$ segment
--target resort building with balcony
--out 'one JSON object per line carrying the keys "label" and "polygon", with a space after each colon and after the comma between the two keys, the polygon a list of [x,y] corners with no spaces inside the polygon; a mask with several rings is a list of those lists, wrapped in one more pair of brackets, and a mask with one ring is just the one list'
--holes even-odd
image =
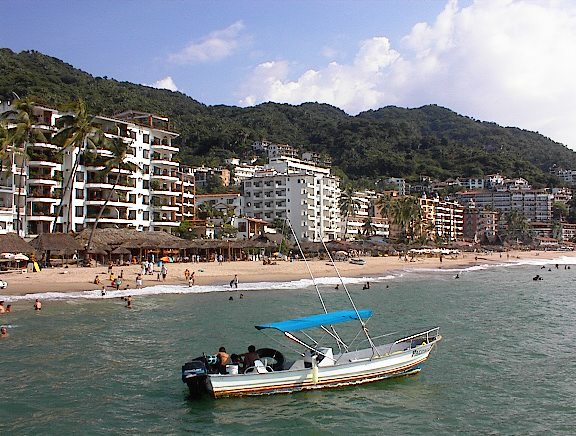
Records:
{"label": "resort building with balcony", "polygon": [[436,196],[431,198],[424,195],[419,199],[422,219],[420,226],[422,234],[427,234],[429,238],[435,241],[440,241],[449,242],[463,240],[464,222],[464,209],[462,205],[454,201],[445,201]]}
{"label": "resort building with balcony", "polygon": [[[63,150],[50,142],[56,131],[56,121],[62,114],[52,108],[35,107],[34,112],[36,126],[47,138],[45,143],[38,142],[27,145],[28,158],[23,162],[20,153],[10,153],[10,170],[0,178],[0,231],[17,231],[22,236],[33,236],[50,232],[77,232],[93,226],[98,218],[98,227],[133,228],[139,230],[169,230],[178,226],[183,214],[193,215],[193,175],[185,177],[174,158],[179,149],[171,144],[178,135],[170,130],[167,118],[143,112],[127,111],[111,117],[97,116],[94,121],[108,139],[124,141],[129,147],[125,161],[132,169],[112,169],[109,173],[104,172],[106,161],[112,157],[112,152],[105,148],[98,148],[93,155],[84,154],[77,148]],[[183,207],[183,197],[192,208],[191,212]],[[5,103],[0,111],[10,109]]]}
{"label": "resort building with balcony", "polygon": [[242,185],[242,191],[244,199],[243,215],[249,217],[271,222],[277,219],[289,219],[298,239],[310,241],[333,240],[340,238],[340,223],[339,198],[340,194],[339,179],[329,174],[331,169],[319,167],[294,158],[285,157],[272,159],[265,169],[256,173],[255,177],[245,180]]}

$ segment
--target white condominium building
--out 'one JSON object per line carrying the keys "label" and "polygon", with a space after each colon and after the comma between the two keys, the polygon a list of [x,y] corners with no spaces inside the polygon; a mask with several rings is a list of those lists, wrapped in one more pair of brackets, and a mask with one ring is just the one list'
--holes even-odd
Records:
{"label": "white condominium building", "polygon": [[243,182],[244,208],[244,214],[249,217],[257,218],[271,222],[277,219],[289,219],[297,236],[301,240],[316,241],[337,239],[340,235],[340,223],[339,200],[340,195],[339,180],[335,177],[330,175],[330,170],[326,168],[321,168],[294,158],[271,159],[270,163],[264,171],[258,172],[256,176]]}
{"label": "white condominium building", "polygon": [[554,195],[543,191],[532,191],[520,190],[518,191],[472,191],[457,193],[456,197],[461,204],[468,204],[471,200],[478,209],[490,209],[500,212],[500,219],[505,219],[505,215],[514,209],[524,214],[529,221],[550,221],[552,217],[552,206],[554,199]]}
{"label": "white condominium building", "polygon": [[[63,151],[50,142],[56,132],[55,121],[62,115],[53,109],[35,107],[34,112],[36,125],[46,136],[46,143],[34,143],[27,146],[29,158],[24,163],[18,154],[11,154],[11,175],[0,178],[0,222],[0,231],[17,231],[22,236],[31,236],[51,232],[54,227],[57,232],[79,231],[94,224],[104,203],[109,199],[99,221],[99,227],[129,227],[141,230],[166,230],[178,226],[180,218],[190,213],[181,206],[186,195],[188,204],[193,193],[193,176],[187,178],[178,170],[179,164],[172,159],[179,149],[171,144],[178,135],[168,130],[168,119],[147,113],[130,111],[119,114],[114,117],[96,117],[95,122],[108,139],[121,139],[130,145],[124,162],[132,164],[132,169],[114,169],[107,174],[103,171],[106,160],[112,156],[111,151],[102,148],[97,150],[94,158],[89,158],[76,148]],[[8,215],[13,215],[11,224]]]}
{"label": "white condominium building", "polygon": [[346,234],[346,238],[351,239],[362,236],[376,236],[388,238],[390,236],[389,219],[381,217],[380,213],[376,211],[378,196],[374,191],[364,191],[362,192],[354,192],[353,199],[358,206],[356,212],[347,218],[347,223],[342,222],[342,237],[344,237],[344,231],[347,224]]}

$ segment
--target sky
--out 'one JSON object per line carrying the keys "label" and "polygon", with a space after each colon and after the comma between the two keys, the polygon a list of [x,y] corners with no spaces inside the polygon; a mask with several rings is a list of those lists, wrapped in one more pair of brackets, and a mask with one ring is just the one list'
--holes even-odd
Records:
{"label": "sky", "polygon": [[412,108],[434,103],[475,119],[535,131],[576,150],[576,8],[576,0],[170,0],[0,0],[1,17],[0,46],[16,51],[35,50],[58,58],[93,75],[179,91],[205,104],[249,106],[269,101],[296,104],[310,101],[331,104],[352,115],[390,105]]}

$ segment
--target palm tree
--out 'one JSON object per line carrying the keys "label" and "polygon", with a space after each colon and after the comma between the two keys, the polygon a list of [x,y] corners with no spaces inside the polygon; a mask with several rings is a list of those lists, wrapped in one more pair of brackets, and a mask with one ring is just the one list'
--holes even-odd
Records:
{"label": "palm tree", "polygon": [[390,218],[393,208],[393,200],[390,194],[384,194],[379,196],[376,202],[376,206],[383,218]]}
{"label": "palm tree", "polygon": [[90,251],[93,238],[95,234],[99,221],[119,182],[122,170],[134,172],[139,168],[136,164],[126,161],[128,154],[130,143],[119,137],[116,137],[111,140],[106,142],[105,148],[113,154],[105,163],[102,174],[107,175],[114,170],[116,170],[116,175],[112,187],[108,192],[105,200],[100,209],[90,233],[86,249]]}
{"label": "palm tree", "polygon": [[4,171],[5,164],[7,164],[7,159],[9,160],[8,140],[6,141],[8,135],[8,131],[5,120],[0,119],[0,172]]}
{"label": "palm tree", "polygon": [[344,241],[346,238],[348,227],[348,221],[350,216],[356,214],[360,208],[360,201],[354,196],[354,192],[351,188],[347,188],[340,194],[339,204],[341,215],[345,218],[345,222]]}
{"label": "palm tree", "polygon": [[400,228],[402,232],[403,239],[414,239],[417,227],[421,221],[421,211],[419,202],[417,198],[409,196],[404,196],[394,202],[391,213],[394,221]]}
{"label": "palm tree", "polygon": [[46,142],[46,138],[42,131],[34,123],[34,109],[35,105],[30,99],[19,99],[13,102],[13,109],[2,114],[2,118],[8,123],[5,129],[2,150],[4,156],[9,149],[12,160],[13,158],[16,163],[16,156],[20,157],[19,182],[17,185],[14,177],[14,184],[18,190],[16,211],[17,215],[16,231],[18,235],[22,229],[20,210],[22,191],[27,189],[27,184],[25,170],[29,158],[28,149],[29,145],[38,142]]}
{"label": "palm tree", "polygon": [[370,217],[366,217],[363,223],[362,231],[364,236],[368,238],[376,233],[375,229],[373,225],[372,218]]}
{"label": "palm tree", "polygon": [[74,108],[73,113],[65,115],[58,119],[56,124],[59,130],[54,137],[54,142],[61,146],[61,152],[68,152],[72,155],[76,154],[72,168],[66,179],[62,193],[61,201],[57,207],[52,232],[55,232],[58,219],[64,204],[67,193],[69,197],[68,218],[65,220],[66,224],[65,232],[71,230],[70,226],[72,221],[72,201],[74,189],[74,183],[81,156],[95,155],[97,148],[104,142],[104,135],[95,122],[95,118],[88,114],[84,101],[79,99]]}
{"label": "palm tree", "polygon": [[507,239],[512,239],[518,241],[522,241],[526,240],[529,236],[528,226],[528,222],[526,217],[521,211],[517,210],[511,210],[506,216],[506,235]]}

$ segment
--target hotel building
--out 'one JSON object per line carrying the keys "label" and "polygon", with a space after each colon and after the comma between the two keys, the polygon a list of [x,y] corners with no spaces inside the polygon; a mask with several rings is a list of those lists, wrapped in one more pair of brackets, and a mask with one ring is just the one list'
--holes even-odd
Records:
{"label": "hotel building", "polygon": [[[109,139],[121,139],[130,145],[125,161],[133,164],[135,170],[114,169],[107,174],[103,172],[106,160],[112,156],[111,151],[103,148],[96,150],[95,156],[90,159],[78,149],[62,150],[50,141],[56,132],[55,121],[62,115],[53,109],[36,107],[34,111],[36,127],[42,130],[47,138],[47,143],[28,144],[28,160],[23,164],[18,154],[11,154],[9,175],[0,179],[0,225],[0,231],[17,231],[22,236],[31,236],[51,232],[54,227],[57,232],[79,231],[93,226],[104,203],[109,199],[99,221],[99,227],[128,227],[140,230],[169,230],[178,226],[181,218],[193,215],[193,173],[180,171],[178,162],[173,159],[179,149],[171,144],[178,135],[169,130],[169,122],[167,118],[144,112],[128,111],[109,117],[95,116],[95,123]],[[5,104],[3,110],[10,110],[9,106]]]}
{"label": "hotel building", "polygon": [[301,240],[316,241],[337,239],[340,235],[340,222],[339,199],[340,194],[339,181],[336,177],[330,175],[330,169],[319,167],[291,157],[272,158],[267,166],[254,177],[243,181],[242,188],[244,199],[244,214],[249,217],[271,222],[277,219],[289,219],[297,237]]}

